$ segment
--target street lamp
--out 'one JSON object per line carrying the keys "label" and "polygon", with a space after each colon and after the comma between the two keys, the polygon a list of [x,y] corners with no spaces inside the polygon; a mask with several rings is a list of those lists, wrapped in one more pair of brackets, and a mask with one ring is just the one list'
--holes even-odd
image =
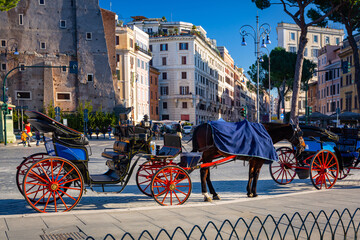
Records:
{"label": "street lamp", "polygon": [[264,43],[264,39],[263,38],[263,43],[262,48],[266,49],[268,53],[268,76],[269,92],[269,122],[271,122],[271,83],[270,72],[271,74],[270,69],[270,62],[271,64],[270,55],[270,51],[266,46]]}
{"label": "street lamp", "polygon": [[[251,36],[254,40],[255,50],[255,54],[257,61],[257,122],[260,122],[260,118],[259,99],[259,58],[260,50],[259,52],[260,46],[259,47],[260,42],[260,38],[263,39],[263,45],[266,46],[265,44],[271,44],[269,37],[270,31],[271,33],[271,28],[269,24],[267,23],[263,23],[263,24],[259,26],[259,18],[260,17],[256,16],[256,28],[255,28],[250,25],[243,25],[240,29],[240,34],[242,37],[242,41],[241,46],[246,46],[247,45],[245,39],[246,36]],[[247,28],[252,30],[254,32],[249,32],[246,30]]]}

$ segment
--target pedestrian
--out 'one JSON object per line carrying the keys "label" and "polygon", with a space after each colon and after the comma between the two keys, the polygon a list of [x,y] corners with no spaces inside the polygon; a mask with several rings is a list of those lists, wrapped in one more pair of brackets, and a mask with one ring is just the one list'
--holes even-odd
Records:
{"label": "pedestrian", "polygon": [[35,132],[36,146],[40,146],[39,145],[41,138],[40,133],[37,129]]}
{"label": "pedestrian", "polygon": [[22,143],[24,147],[26,147],[27,137],[27,135],[25,131],[22,131],[21,136],[21,143]]}
{"label": "pedestrian", "polygon": [[182,137],[182,131],[181,122],[180,120],[176,126],[176,133],[181,139]]}
{"label": "pedestrian", "polygon": [[111,136],[112,128],[110,124],[107,129],[109,135],[109,139],[111,139]]}
{"label": "pedestrian", "polygon": [[96,127],[95,132],[95,133],[97,137],[97,139],[99,139],[98,136],[100,132],[100,131],[99,127]]}
{"label": "pedestrian", "polygon": [[107,128],[105,126],[103,127],[101,132],[103,133],[104,139],[106,138]]}
{"label": "pedestrian", "polygon": [[92,133],[93,131],[91,127],[89,127],[88,130],[89,138],[92,139]]}
{"label": "pedestrian", "polygon": [[25,131],[27,135],[27,141],[28,147],[31,147],[30,143],[32,138],[31,127],[30,123],[28,122],[25,126]]}

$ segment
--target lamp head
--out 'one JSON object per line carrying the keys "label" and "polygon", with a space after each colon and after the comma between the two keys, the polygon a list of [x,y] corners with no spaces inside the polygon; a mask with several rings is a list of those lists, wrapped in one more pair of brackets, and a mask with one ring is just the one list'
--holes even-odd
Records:
{"label": "lamp head", "polygon": [[259,62],[262,62],[260,63],[264,62],[263,58],[261,58],[263,57],[259,58]]}
{"label": "lamp head", "polygon": [[266,48],[265,40],[263,39],[262,38],[262,43],[261,47]]}
{"label": "lamp head", "polygon": [[243,36],[241,46],[246,46],[247,44],[244,37]]}
{"label": "lamp head", "polygon": [[14,55],[19,55],[18,48],[16,46],[14,53]]}
{"label": "lamp head", "polygon": [[266,40],[266,44],[271,44],[271,42],[269,38],[269,35],[267,35]]}

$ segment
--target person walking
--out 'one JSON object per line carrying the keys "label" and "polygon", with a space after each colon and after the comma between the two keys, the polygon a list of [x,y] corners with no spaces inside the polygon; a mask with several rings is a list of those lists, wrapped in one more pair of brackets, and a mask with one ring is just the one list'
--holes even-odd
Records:
{"label": "person walking", "polygon": [[182,131],[181,122],[180,120],[176,126],[176,133],[182,140]]}
{"label": "person walking", "polygon": [[40,146],[39,145],[41,138],[40,133],[37,129],[35,132],[36,144],[36,146]]}
{"label": "person walking", "polygon": [[26,137],[27,141],[28,147],[31,147],[30,143],[32,138],[31,127],[30,123],[28,122],[25,126],[25,131],[27,135],[27,139]]}
{"label": "person walking", "polygon": [[99,127],[96,127],[95,132],[95,133],[97,137],[97,139],[99,139],[98,136],[100,132],[100,131]]}
{"label": "person walking", "polygon": [[111,139],[112,128],[110,124],[107,129],[109,135],[109,139]]}

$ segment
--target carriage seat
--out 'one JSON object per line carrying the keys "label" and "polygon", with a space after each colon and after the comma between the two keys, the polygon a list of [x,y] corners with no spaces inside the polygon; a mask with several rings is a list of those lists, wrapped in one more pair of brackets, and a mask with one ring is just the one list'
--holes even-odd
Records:
{"label": "carriage seat", "polygon": [[115,141],[113,147],[114,148],[105,148],[101,155],[102,157],[114,160],[119,160],[124,157],[126,157],[127,154],[129,150],[129,144],[125,142],[119,141]]}

